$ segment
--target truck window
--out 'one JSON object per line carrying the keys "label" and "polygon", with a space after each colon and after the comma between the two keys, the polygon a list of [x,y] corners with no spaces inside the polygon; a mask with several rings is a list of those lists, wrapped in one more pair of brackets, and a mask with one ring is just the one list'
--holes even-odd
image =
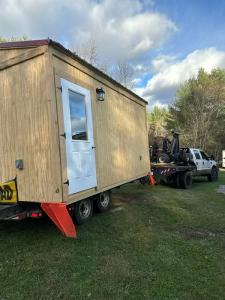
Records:
{"label": "truck window", "polygon": [[202,158],[203,159],[208,160],[208,158],[206,154],[202,151],[200,151]]}
{"label": "truck window", "polygon": [[195,158],[197,159],[201,159],[200,154],[198,152],[194,151]]}

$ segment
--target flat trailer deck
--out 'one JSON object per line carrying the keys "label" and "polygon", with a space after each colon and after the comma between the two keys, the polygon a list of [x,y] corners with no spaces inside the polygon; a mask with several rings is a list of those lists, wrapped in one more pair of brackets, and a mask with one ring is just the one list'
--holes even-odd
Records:
{"label": "flat trailer deck", "polygon": [[151,169],[156,182],[165,181],[170,184],[172,184],[176,187],[178,188],[182,188],[186,189],[191,188],[192,184],[192,176],[195,171],[196,167],[193,165],[180,165],[173,163],[151,163]]}

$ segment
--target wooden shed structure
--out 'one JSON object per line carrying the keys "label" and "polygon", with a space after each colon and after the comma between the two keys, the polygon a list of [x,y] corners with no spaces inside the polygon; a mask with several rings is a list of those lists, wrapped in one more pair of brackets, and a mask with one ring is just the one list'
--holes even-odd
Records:
{"label": "wooden shed structure", "polygon": [[24,41],[4,43],[0,43],[0,127],[1,136],[0,159],[0,181],[5,182],[16,177],[17,189],[19,203],[63,203],[67,205],[113,188],[147,175],[150,169],[148,145],[146,113],[146,102],[141,98],[102,72],[56,42],[47,39],[43,40]]}

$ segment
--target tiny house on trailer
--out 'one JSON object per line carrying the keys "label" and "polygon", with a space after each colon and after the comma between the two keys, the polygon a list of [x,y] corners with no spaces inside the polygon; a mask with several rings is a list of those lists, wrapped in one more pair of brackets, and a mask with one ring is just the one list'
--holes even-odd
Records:
{"label": "tiny house on trailer", "polygon": [[75,215],[78,223],[91,214],[92,210],[92,199],[96,198],[98,209],[103,210],[109,204],[109,191],[118,186],[146,176],[150,169],[146,114],[146,102],[138,96],[58,43],[48,39],[44,40],[12,42],[0,44],[0,128],[1,136],[0,159],[0,215],[1,219],[21,219],[28,216],[35,217],[41,217],[43,210],[67,236],[75,236],[76,232],[70,215]]}

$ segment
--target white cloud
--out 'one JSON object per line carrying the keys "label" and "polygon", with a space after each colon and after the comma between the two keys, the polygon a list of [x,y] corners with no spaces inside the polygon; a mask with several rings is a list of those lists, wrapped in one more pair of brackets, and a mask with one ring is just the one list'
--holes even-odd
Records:
{"label": "white cloud", "polygon": [[32,38],[52,37],[57,40],[59,40],[70,47],[75,47],[91,38],[95,38],[100,54],[106,58],[117,60],[129,59],[134,60],[140,57],[145,53],[162,45],[176,29],[175,25],[167,16],[146,10],[146,1],[136,0],[104,0],[100,1],[88,0],[38,0],[34,1],[28,0],[0,0],[0,36],[16,36],[25,34]]}
{"label": "white cloud", "polygon": [[159,71],[149,80],[145,88],[139,91],[140,95],[149,100],[150,105],[153,105],[157,102],[163,105],[169,104],[173,101],[175,94],[177,88],[188,79],[197,75],[199,68],[204,68],[208,72],[217,67],[225,68],[225,52],[218,50],[214,48],[206,48],[208,49],[197,50],[193,52],[188,55],[182,60],[178,61],[174,61],[174,58],[168,62],[168,59],[163,60],[162,57],[153,61],[153,66],[155,63],[155,69]]}
{"label": "white cloud", "polygon": [[158,72],[162,71],[166,68],[171,65],[175,62],[176,58],[175,56],[163,55],[161,55],[152,60],[152,72]]}
{"label": "white cloud", "polygon": [[[135,83],[140,87],[135,90],[138,94],[150,100],[151,105],[157,103],[161,105],[166,105],[172,101],[176,90],[178,86],[191,77],[196,75],[200,67],[204,67],[206,71],[210,71],[216,67],[225,67],[225,52],[219,51],[214,48],[209,48],[192,52],[182,60],[178,60],[175,56],[162,55],[155,58],[150,64],[149,57],[149,52],[160,47],[165,43],[172,33],[176,32],[176,26],[168,17],[153,10],[154,1],[148,0],[39,0],[34,1],[30,0],[0,0],[0,36],[6,37],[19,36],[24,34],[31,38],[43,38],[50,37],[61,42],[66,46],[74,49],[91,38],[95,40],[99,51],[99,55],[104,61],[129,60],[135,72]],[[145,88],[140,88],[141,79],[150,71],[154,74],[147,84]]]}

